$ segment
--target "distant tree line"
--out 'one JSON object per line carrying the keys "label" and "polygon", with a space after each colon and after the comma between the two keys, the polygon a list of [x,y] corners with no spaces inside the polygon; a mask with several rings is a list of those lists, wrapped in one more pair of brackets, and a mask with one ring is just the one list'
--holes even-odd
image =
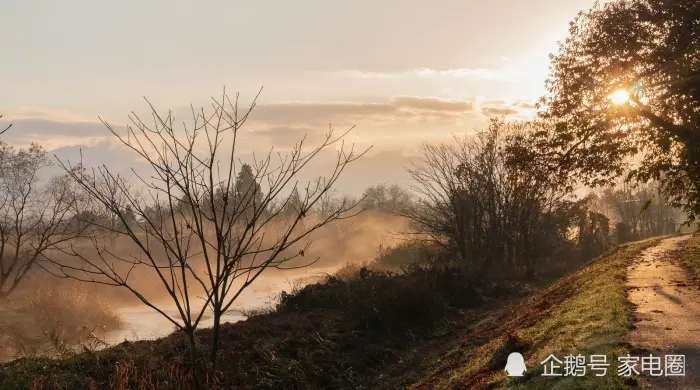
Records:
{"label": "distant tree line", "polygon": [[592,198],[597,204],[597,208],[611,219],[614,230],[613,236],[618,243],[637,240],[659,235],[675,233],[686,219],[685,213],[679,208],[673,206],[662,190],[660,182],[636,183],[625,181],[617,185],[604,188],[592,194]]}

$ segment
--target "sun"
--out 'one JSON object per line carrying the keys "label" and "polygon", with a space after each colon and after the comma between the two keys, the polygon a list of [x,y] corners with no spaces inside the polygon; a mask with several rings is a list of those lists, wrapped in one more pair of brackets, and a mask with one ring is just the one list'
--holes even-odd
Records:
{"label": "sun", "polygon": [[612,93],[609,97],[613,104],[617,105],[621,105],[626,103],[629,101],[630,97],[629,93],[625,90],[621,89]]}

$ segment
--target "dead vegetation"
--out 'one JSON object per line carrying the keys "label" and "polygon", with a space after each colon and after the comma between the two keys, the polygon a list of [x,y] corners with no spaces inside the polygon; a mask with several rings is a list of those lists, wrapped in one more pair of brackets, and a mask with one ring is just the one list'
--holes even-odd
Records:
{"label": "dead vegetation", "polygon": [[67,351],[84,346],[91,348],[102,347],[100,337],[107,331],[119,328],[123,322],[116,309],[100,294],[77,284],[67,285],[45,277],[35,277],[30,280],[29,287],[21,288],[9,299],[0,304],[0,361],[24,357],[49,356],[65,356]]}
{"label": "dead vegetation", "polygon": [[[566,299],[574,299],[581,286],[614,261],[601,260],[530,298],[520,298],[536,291],[537,286],[503,280],[496,282],[470,279],[470,274],[454,267],[430,267],[419,264],[396,271],[381,270],[376,262],[340,276],[331,277],[320,283],[302,286],[282,295],[276,309],[254,313],[245,321],[222,325],[220,354],[216,368],[205,366],[199,388],[225,389],[232,388],[395,388],[413,384],[422,387],[443,382],[447,377],[460,384],[489,382],[497,372],[505,346],[521,348],[527,356],[548,347],[548,339],[541,339],[523,330],[539,328],[543,319],[551,318]],[[188,378],[192,368],[187,358],[188,338],[180,331],[165,338],[151,341],[126,342],[102,351],[79,353],[59,360],[25,359],[15,361],[0,367],[0,389],[28,386],[37,383],[46,388],[111,388],[182,389],[192,388]],[[197,342],[206,345],[211,338],[211,329],[197,331]],[[618,252],[630,257],[632,252],[625,249]],[[609,258],[621,259],[616,253]],[[473,362],[463,368],[464,362]]]}

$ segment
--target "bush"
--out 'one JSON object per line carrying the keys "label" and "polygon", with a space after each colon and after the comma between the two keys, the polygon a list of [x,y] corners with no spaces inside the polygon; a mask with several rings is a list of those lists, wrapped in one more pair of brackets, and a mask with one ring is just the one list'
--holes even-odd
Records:
{"label": "bush", "polygon": [[430,248],[427,244],[421,242],[407,241],[394,246],[380,247],[378,256],[376,260],[377,266],[382,268],[395,269],[414,264],[428,262],[436,251],[434,248]]}
{"label": "bush", "polygon": [[464,308],[477,306],[482,303],[482,299],[463,273],[456,270],[439,271],[433,268],[414,267],[403,273],[388,271],[372,270],[363,266],[354,277],[347,278],[331,277],[324,283],[309,285],[290,294],[282,292],[278,306],[278,311],[295,311],[300,312],[319,309],[344,310],[348,317],[357,321],[359,327],[381,332],[403,331],[412,328],[426,328],[445,316],[454,307]]}

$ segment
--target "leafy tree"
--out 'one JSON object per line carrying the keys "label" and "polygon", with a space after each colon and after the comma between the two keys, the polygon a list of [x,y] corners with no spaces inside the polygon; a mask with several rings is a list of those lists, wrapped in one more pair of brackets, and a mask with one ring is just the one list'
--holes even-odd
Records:
{"label": "leafy tree", "polygon": [[[558,54],[551,56],[550,76],[546,84],[548,94],[540,100],[540,106],[546,109],[543,118],[548,124],[537,133],[537,148],[540,156],[563,172],[582,178],[589,184],[599,184],[628,173],[628,177],[644,181],[655,179],[662,181],[663,188],[674,205],[683,206],[692,218],[700,215],[700,63],[700,4],[695,0],[619,0],[614,2],[598,3],[588,12],[581,12],[570,24],[569,37],[560,45]],[[617,102],[610,98],[614,94],[618,97]]]}

